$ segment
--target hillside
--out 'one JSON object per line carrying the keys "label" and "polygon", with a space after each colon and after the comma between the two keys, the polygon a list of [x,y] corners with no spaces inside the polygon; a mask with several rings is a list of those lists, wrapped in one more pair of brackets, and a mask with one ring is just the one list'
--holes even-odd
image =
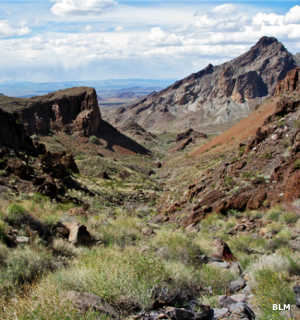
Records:
{"label": "hillside", "polygon": [[295,59],[298,66],[300,66],[300,53],[298,53],[295,55]]}
{"label": "hillside", "polygon": [[283,45],[274,38],[263,37],[246,53],[230,61],[218,66],[209,65],[204,69],[176,82],[162,91],[153,93],[136,103],[127,107],[116,109],[105,115],[114,125],[119,126],[129,118],[134,118],[136,122],[147,130],[155,132],[183,130],[191,127],[195,129],[207,129],[211,126],[225,126],[246,116],[266,97],[273,94],[276,85],[279,80],[283,79],[287,72],[295,67],[296,63],[293,55],[289,53]]}

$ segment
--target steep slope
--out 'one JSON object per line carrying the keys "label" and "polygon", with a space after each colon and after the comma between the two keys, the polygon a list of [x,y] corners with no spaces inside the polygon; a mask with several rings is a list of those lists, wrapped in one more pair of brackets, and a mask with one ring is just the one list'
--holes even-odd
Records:
{"label": "steep slope", "polygon": [[269,99],[247,118],[243,120],[235,126],[193,152],[192,157],[204,159],[213,163],[208,165],[209,169],[199,172],[197,181],[184,192],[181,191],[182,196],[181,200],[172,201],[170,195],[166,194],[162,200],[162,209],[167,215],[174,216],[175,212],[185,213],[184,226],[197,223],[211,212],[217,212],[225,214],[231,210],[242,211],[246,209],[252,210],[271,207],[279,203],[291,203],[300,197],[299,189],[300,167],[299,121],[300,111],[300,89],[299,80],[300,68],[289,71],[285,79],[279,82],[275,90],[275,97]]}
{"label": "steep slope", "polygon": [[300,65],[300,53],[298,53],[294,56],[296,61],[296,62],[299,67]]}
{"label": "steep slope", "polygon": [[73,180],[72,173],[78,173],[78,169],[72,156],[64,152],[58,153],[52,153],[47,151],[44,145],[33,141],[26,133],[24,127],[14,115],[0,108],[0,194],[7,191],[15,193],[18,192],[26,192],[37,191],[50,197],[59,200],[66,199],[66,191],[71,188],[83,190],[80,185]]}
{"label": "steep slope", "polygon": [[93,135],[106,141],[107,149],[114,151],[114,146],[119,147],[134,153],[146,154],[150,152],[133,140],[122,134],[102,119],[97,99],[96,91],[92,88],[84,87],[78,87],[59,91],[43,96],[39,96],[27,99],[15,98],[3,96],[0,97],[0,108],[13,115],[20,123],[24,124],[26,134],[30,136],[34,134],[45,136],[53,133],[62,131],[69,135],[74,135],[80,137],[88,137]]}
{"label": "steep slope", "polygon": [[294,58],[277,39],[270,37],[263,37],[248,52],[233,60],[218,66],[209,65],[204,69],[185,78],[175,83],[169,87],[157,93],[155,92],[133,105],[112,111],[108,119],[117,125],[131,118],[145,128],[152,131],[172,131],[192,127],[197,129],[213,125],[227,124],[248,115],[253,108],[265,97],[272,94],[278,81],[284,78],[287,72],[297,66]]}

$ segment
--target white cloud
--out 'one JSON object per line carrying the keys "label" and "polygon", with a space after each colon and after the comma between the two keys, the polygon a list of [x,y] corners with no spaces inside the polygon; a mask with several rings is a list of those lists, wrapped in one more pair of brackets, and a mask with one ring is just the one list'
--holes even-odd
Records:
{"label": "white cloud", "polygon": [[296,24],[300,24],[300,7],[299,5],[295,5],[297,6],[292,7],[285,16],[285,22],[287,23]]}
{"label": "white cloud", "polygon": [[155,28],[151,28],[149,35],[149,39],[152,43],[152,44],[156,46],[160,46],[181,45],[181,42],[180,37],[173,33],[166,32],[164,31],[159,27],[153,27]]}
{"label": "white cloud", "polygon": [[13,27],[5,20],[0,20],[0,36],[8,37],[15,36],[22,36],[27,34],[30,33],[31,30],[23,23],[22,22],[22,26],[18,27]]}
{"label": "white cloud", "polygon": [[235,5],[228,3],[230,4],[226,4],[220,5],[216,7],[211,11],[218,14],[226,15],[231,14],[236,11],[237,7]]}
{"label": "white cloud", "polygon": [[[44,32],[26,39],[0,39],[0,58],[1,76],[15,74],[12,70],[18,70],[20,77],[24,77],[27,69],[30,79],[35,74],[39,75],[44,72],[55,80],[67,78],[78,79],[90,79],[118,77],[174,77],[179,78],[199,70],[210,62],[214,64],[222,63],[243,53],[256,43],[261,36],[274,36],[284,43],[290,51],[295,52],[300,51],[300,29],[297,24],[299,6],[295,6],[286,13],[278,14],[247,6],[227,4],[211,8],[205,8],[194,16],[195,8],[186,10],[179,7],[137,7],[119,6],[101,17],[101,23],[98,16],[87,16],[87,13],[94,12],[91,8],[92,4],[100,3],[96,0],[83,2],[75,10],[84,9],[85,16],[75,17],[73,9],[66,14],[70,15],[63,19],[68,27],[70,22],[80,21],[80,32],[49,32]],[[55,0],[56,4],[63,3],[75,4],[75,0]],[[16,28],[21,33],[22,26]],[[51,18],[61,21],[58,17]]]}
{"label": "white cloud", "polygon": [[51,7],[51,12],[56,15],[61,16],[76,15],[74,16],[87,15],[96,15],[100,14],[109,9],[117,5],[117,2],[114,0],[54,0],[55,4]]}
{"label": "white cloud", "polygon": [[86,25],[84,29],[86,32],[89,32],[93,30],[93,27],[90,25]]}

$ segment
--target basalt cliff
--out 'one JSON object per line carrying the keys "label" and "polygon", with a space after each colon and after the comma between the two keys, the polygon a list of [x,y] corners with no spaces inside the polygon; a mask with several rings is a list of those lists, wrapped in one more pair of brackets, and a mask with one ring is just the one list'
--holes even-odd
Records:
{"label": "basalt cliff", "polygon": [[[29,136],[36,135],[47,136],[59,132],[80,137],[87,137],[94,136],[102,139],[107,143],[107,148],[113,151],[116,145],[130,152],[145,154],[150,152],[133,140],[122,134],[107,122],[102,119],[97,99],[96,91],[92,88],[86,87],[77,87],[51,93],[47,95],[25,99],[0,96],[0,108],[24,126],[25,133]],[[5,128],[0,129],[5,131]],[[8,136],[4,134],[4,137]]]}

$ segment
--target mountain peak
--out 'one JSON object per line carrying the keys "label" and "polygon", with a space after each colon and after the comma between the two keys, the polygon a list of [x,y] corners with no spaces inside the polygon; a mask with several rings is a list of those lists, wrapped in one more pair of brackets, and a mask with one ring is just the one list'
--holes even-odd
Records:
{"label": "mountain peak", "polygon": [[153,96],[148,96],[138,103],[128,107],[124,112],[115,111],[117,122],[121,122],[132,116],[138,124],[150,131],[157,132],[165,130],[169,125],[171,130],[185,130],[189,128],[200,130],[204,127],[213,126],[218,127],[232,122],[247,116],[252,109],[267,96],[272,95],[278,82],[283,79],[288,72],[297,66],[294,57],[276,38],[264,36],[245,53],[234,59],[217,66],[209,65],[205,68],[177,82]]}
{"label": "mountain peak", "polygon": [[255,46],[256,47],[264,47],[272,45],[274,43],[279,43],[279,41],[274,37],[263,36],[263,37],[259,39],[259,40]]}

